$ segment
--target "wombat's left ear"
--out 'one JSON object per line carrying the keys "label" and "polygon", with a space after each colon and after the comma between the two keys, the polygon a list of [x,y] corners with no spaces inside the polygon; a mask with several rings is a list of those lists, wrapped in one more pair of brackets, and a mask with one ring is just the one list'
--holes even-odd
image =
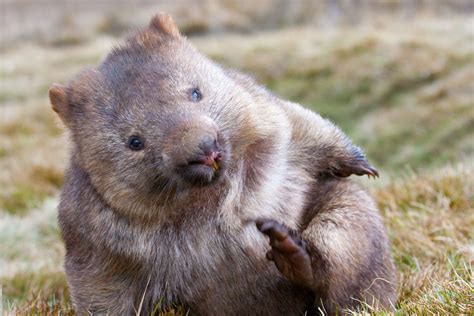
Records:
{"label": "wombat's left ear", "polygon": [[68,108],[67,87],[60,84],[54,83],[49,90],[49,98],[53,109],[59,116],[63,122],[67,125],[68,117],[68,112],[69,112]]}
{"label": "wombat's left ear", "polygon": [[152,29],[171,36],[175,37],[179,37],[180,35],[179,30],[177,26],[170,15],[162,12],[160,12],[152,17],[152,19],[150,23],[150,28]]}

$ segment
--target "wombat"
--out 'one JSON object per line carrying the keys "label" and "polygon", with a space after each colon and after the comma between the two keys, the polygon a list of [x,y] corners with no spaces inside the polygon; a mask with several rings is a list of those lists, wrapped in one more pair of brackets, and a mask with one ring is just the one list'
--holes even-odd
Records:
{"label": "wombat", "polygon": [[65,268],[74,306],[79,314],[104,313],[115,315],[148,314],[157,308],[179,302],[195,315],[295,315],[320,312],[335,314],[349,308],[356,309],[365,304],[389,309],[396,300],[395,272],[384,227],[376,206],[367,193],[347,178],[351,174],[377,176],[377,171],[368,163],[363,154],[334,124],[299,105],[278,99],[248,76],[218,65],[202,55],[181,35],[170,16],[158,13],[148,27],[130,36],[122,46],[114,49],[98,67],[83,71],[66,86],[54,84],[49,91],[52,106],[67,127],[71,138],[70,161],[59,205],[59,222],[66,249]]}

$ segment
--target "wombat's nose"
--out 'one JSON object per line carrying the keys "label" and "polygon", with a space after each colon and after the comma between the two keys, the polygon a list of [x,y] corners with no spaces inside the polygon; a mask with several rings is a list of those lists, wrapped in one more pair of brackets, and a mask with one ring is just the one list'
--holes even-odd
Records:
{"label": "wombat's nose", "polygon": [[219,147],[216,139],[213,137],[209,135],[207,135],[203,137],[198,146],[206,156],[213,152],[217,152],[219,151]]}
{"label": "wombat's nose", "polygon": [[191,165],[196,164],[201,164],[209,166],[218,169],[218,162],[222,159],[222,155],[217,139],[209,135],[207,135],[200,141],[198,146],[200,153],[193,157],[187,163]]}

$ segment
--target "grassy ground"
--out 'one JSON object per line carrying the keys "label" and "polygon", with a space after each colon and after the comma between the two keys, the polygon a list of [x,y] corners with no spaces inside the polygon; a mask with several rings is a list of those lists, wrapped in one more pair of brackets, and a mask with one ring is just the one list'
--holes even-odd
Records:
{"label": "grassy ground", "polygon": [[[474,31],[471,20],[460,19],[447,22],[428,20],[410,25],[398,23],[327,29],[305,27],[243,35],[221,34],[192,38],[199,49],[221,63],[251,72],[278,95],[300,102],[333,119],[366,151],[368,157],[382,172],[382,178],[376,182],[362,181],[378,201],[392,241],[394,255],[400,274],[400,300],[396,308],[400,314],[474,314],[474,163]],[[22,43],[1,51],[0,76],[0,188],[0,282],[3,286],[3,308],[23,313],[72,313],[61,261],[64,252],[56,224],[57,195],[62,183],[62,173],[67,161],[65,136],[49,105],[46,95],[49,85],[54,81],[64,82],[85,65],[97,63],[117,40],[107,36],[101,36],[88,41],[70,46],[50,46]]]}

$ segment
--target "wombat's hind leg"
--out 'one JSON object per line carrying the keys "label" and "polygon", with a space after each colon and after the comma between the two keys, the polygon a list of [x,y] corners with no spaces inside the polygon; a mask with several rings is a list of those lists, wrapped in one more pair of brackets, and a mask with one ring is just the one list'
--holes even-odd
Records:
{"label": "wombat's hind leg", "polygon": [[310,256],[309,255],[304,241],[299,237],[297,233],[291,230],[284,225],[270,219],[259,219],[256,223],[257,227],[261,232],[269,237],[271,249],[266,255],[267,259],[273,261],[281,273],[289,280],[296,284],[309,289],[313,289],[313,276]]}

